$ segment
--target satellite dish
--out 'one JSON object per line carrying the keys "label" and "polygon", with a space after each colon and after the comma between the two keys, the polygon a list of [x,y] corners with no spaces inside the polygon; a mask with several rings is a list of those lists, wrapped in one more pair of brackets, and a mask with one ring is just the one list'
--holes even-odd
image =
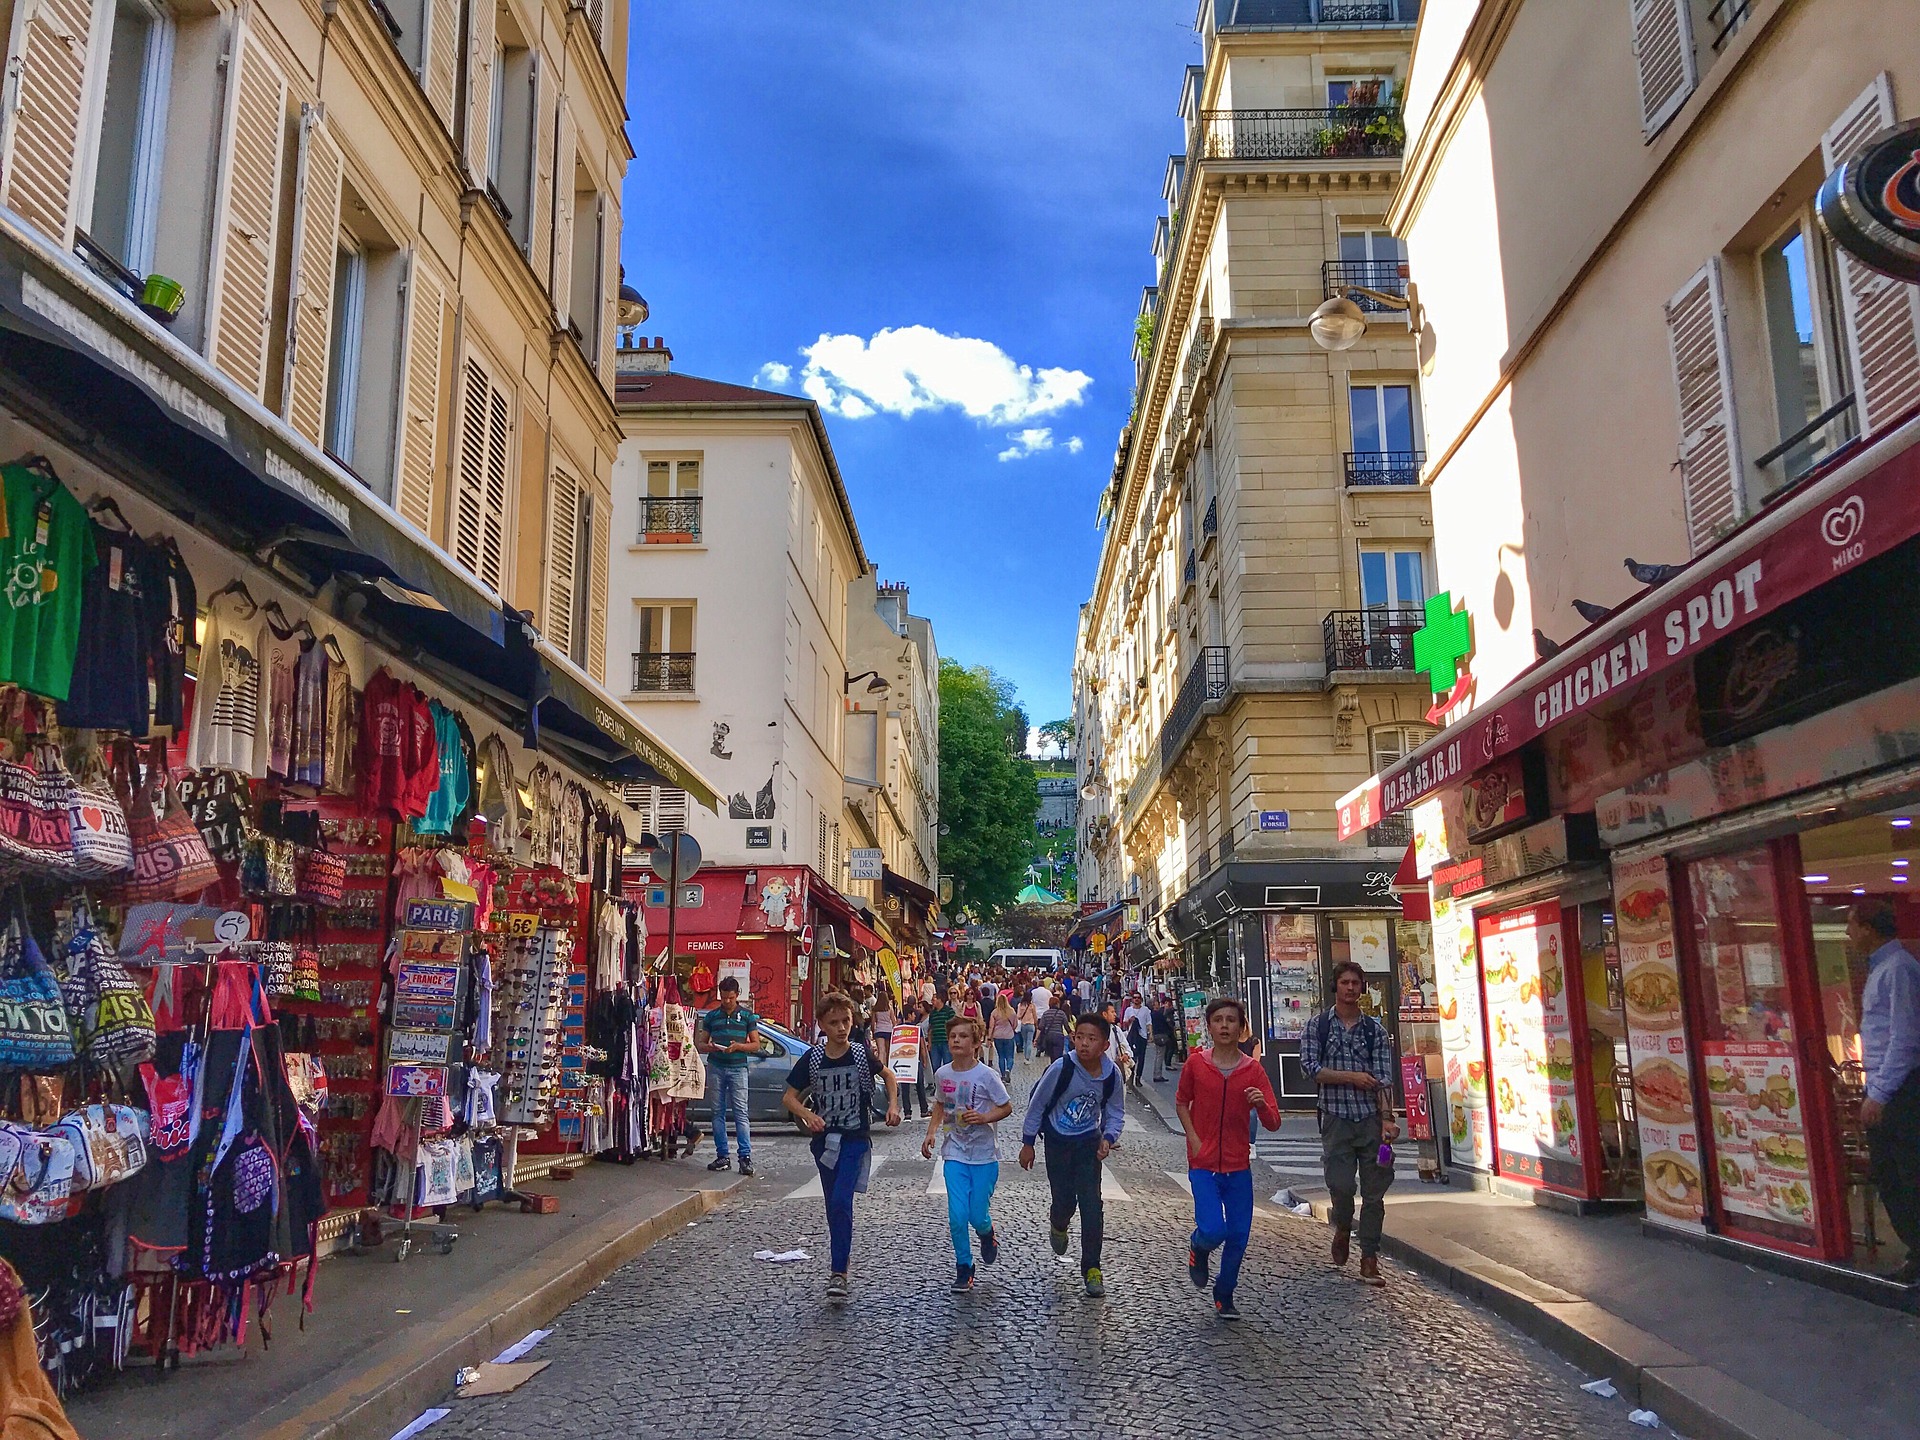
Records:
{"label": "satellite dish", "polygon": [[659,843],[647,849],[647,864],[657,878],[664,880],[687,881],[698,871],[702,863],[702,854],[699,844],[691,834],[684,832],[673,832],[660,837]]}

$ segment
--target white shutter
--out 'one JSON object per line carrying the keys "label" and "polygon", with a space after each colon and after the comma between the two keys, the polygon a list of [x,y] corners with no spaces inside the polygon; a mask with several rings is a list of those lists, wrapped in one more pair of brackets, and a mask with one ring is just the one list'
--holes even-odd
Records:
{"label": "white shutter", "polygon": [[209,319],[209,357],[218,368],[257,398],[265,400],[287,92],[287,81],[266,47],[243,30],[235,30],[236,57],[229,70],[237,73],[221,195]]}
{"label": "white shutter", "polygon": [[689,809],[687,793],[678,787],[659,785],[654,787],[656,834],[683,831],[687,829]]}
{"label": "white shutter", "polygon": [[555,152],[555,87],[540,54],[534,53],[531,64],[533,143],[533,163],[528,222],[528,255],[534,274],[543,279],[549,278],[552,258],[552,193]]}
{"label": "white shutter", "polygon": [[315,443],[323,443],[343,171],[341,152],[328,136],[323,106],[303,103],[293,229],[292,263],[282,404],[282,412],[293,427]]}
{"label": "white shutter", "polygon": [[431,534],[432,499],[435,487],[435,453],[440,407],[441,359],[444,319],[444,291],[436,278],[417,252],[410,258],[405,359],[403,370],[403,399],[397,460],[396,509],[424,534]]}
{"label": "white shutter", "polygon": [[1666,304],[1666,315],[1678,396],[1680,431],[1680,461],[1687,528],[1692,551],[1697,554],[1740,518],[1743,511],[1742,463],[1737,439],[1724,304],[1718,257],[1713,258]]}
{"label": "white shutter", "polygon": [[570,318],[570,306],[575,216],[574,212],[576,156],[575,123],[563,96],[558,113],[558,134],[554,167],[553,243],[550,294],[554,313],[563,329]]}
{"label": "white shutter", "polygon": [[[1835,247],[1842,306],[1860,433],[1870,435],[1920,405],[1920,287],[1879,273]],[[1889,76],[1883,72],[1822,137],[1822,157],[1829,173],[1854,154],[1867,139],[1896,120]]]}
{"label": "white shutter", "polygon": [[0,200],[63,248],[72,244],[78,154],[93,11],[91,0],[21,0],[8,50],[6,141],[0,156]]}
{"label": "white shutter", "polygon": [[[493,105],[493,69],[496,58],[496,18],[495,0],[469,0],[469,38],[468,42],[465,147],[467,169],[472,185],[484,189],[489,181],[491,161],[489,151]],[[453,0],[447,0],[447,8],[451,9]]]}
{"label": "white shutter", "polygon": [[606,656],[606,623],[609,577],[609,538],[603,518],[608,512],[606,507],[589,500],[586,518],[588,523],[589,558],[586,668],[601,682],[605,682]]}
{"label": "white shutter", "polygon": [[[450,135],[458,136],[455,92],[458,51],[459,14],[460,0],[425,0],[424,34],[419,77],[430,103]],[[478,0],[483,6],[489,0]]]}
{"label": "white shutter", "polygon": [[459,467],[448,546],[455,559],[487,586],[499,591],[503,580],[510,413],[507,396],[494,383],[483,362],[470,355],[465,367]]}
{"label": "white shutter", "polygon": [[597,302],[601,309],[598,337],[598,370],[605,388],[612,389],[615,363],[615,345],[620,267],[620,214],[616,199],[602,192],[596,199],[602,254],[596,281]]}
{"label": "white shutter", "polygon": [[566,474],[557,472],[550,477],[546,580],[544,614],[541,629],[545,637],[560,651],[571,654],[573,646],[573,623],[576,589],[575,571],[580,493],[576,482]]}
{"label": "white shutter", "polygon": [[1689,0],[1629,0],[1631,21],[1642,104],[1645,136],[1650,142],[1680,108],[1698,83],[1698,74]]}

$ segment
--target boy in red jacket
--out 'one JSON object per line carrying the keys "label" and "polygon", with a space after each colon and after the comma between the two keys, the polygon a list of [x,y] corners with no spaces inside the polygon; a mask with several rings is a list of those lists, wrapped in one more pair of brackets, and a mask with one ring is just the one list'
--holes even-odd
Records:
{"label": "boy in red jacket", "polygon": [[1233,1297],[1251,1229],[1254,1196],[1249,1154],[1250,1114],[1257,1109],[1262,1126],[1275,1131],[1281,1126],[1277,1100],[1262,1064],[1239,1048],[1248,1023],[1240,1000],[1224,997],[1211,1001],[1205,1010],[1211,1049],[1205,1056],[1194,1055],[1181,1070],[1176,1095],[1176,1110],[1186,1137],[1196,1225],[1187,1259],[1190,1277],[1197,1290],[1207,1288],[1212,1250],[1222,1248],[1221,1268],[1213,1289],[1216,1313],[1224,1320],[1240,1318]]}

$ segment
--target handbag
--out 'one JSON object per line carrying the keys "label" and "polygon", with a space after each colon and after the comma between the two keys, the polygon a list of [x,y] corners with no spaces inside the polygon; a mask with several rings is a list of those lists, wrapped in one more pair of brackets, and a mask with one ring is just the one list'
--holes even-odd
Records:
{"label": "handbag", "polygon": [[148,1154],[148,1119],[146,1113],[126,1105],[92,1104],[73,1112],[54,1127],[53,1133],[64,1136],[75,1150],[72,1187],[73,1191],[102,1190],[131,1177],[145,1166]]}
{"label": "handbag", "polygon": [[93,880],[122,875],[133,869],[133,853],[125,811],[95,759],[85,782],[67,769],[56,746],[46,746],[40,772],[45,785],[58,788],[69,817],[72,860],[69,872],[77,878]]}
{"label": "handbag", "polygon": [[18,1164],[0,1190],[0,1219],[24,1225],[50,1224],[68,1218],[76,1207],[72,1186],[78,1155],[69,1137],[56,1131],[28,1132],[22,1138]]}
{"label": "handbag", "polygon": [[276,897],[293,897],[298,891],[298,871],[297,848],[292,841],[269,836],[262,840],[265,860],[267,894]]}
{"label": "handbag", "polygon": [[333,906],[338,904],[343,896],[347,870],[346,857],[336,855],[326,848],[315,848],[304,852],[299,865],[297,891],[302,897],[324,905]]}
{"label": "handbag", "polygon": [[16,912],[0,942],[0,1068],[47,1071],[72,1063],[76,1057],[70,1023],[56,978],[30,935],[25,931]]}
{"label": "handbag", "polygon": [[122,888],[123,898],[131,903],[192,897],[219,880],[218,869],[199,830],[176,793],[167,769],[164,740],[156,740],[149,752],[145,784],[134,790],[126,812],[134,857],[133,876]]}
{"label": "handbag", "polygon": [[50,774],[47,759],[50,747],[36,746],[35,764],[21,759],[0,760],[0,858],[9,868],[59,876],[75,874],[67,777],[55,754]]}
{"label": "handbag", "polygon": [[102,1065],[137,1065],[151,1058],[156,1044],[155,1020],[142,987],[131,978],[101,932],[93,927],[92,917],[83,904],[75,910],[76,927],[63,956],[60,986],[73,1031],[75,1048],[82,1057]]}

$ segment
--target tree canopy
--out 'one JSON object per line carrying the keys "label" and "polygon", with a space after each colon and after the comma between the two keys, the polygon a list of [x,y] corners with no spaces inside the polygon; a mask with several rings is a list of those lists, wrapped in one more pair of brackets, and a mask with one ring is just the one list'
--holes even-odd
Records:
{"label": "tree canopy", "polygon": [[1031,852],[1038,801],[1032,764],[1023,757],[1028,732],[1028,717],[1015,700],[1012,684],[985,667],[968,667],[943,659],[940,670],[940,765],[941,869],[954,880],[953,911],[967,910],[984,919],[1015,902]]}
{"label": "tree canopy", "polygon": [[1073,753],[1075,738],[1075,722],[1071,717],[1051,721],[1039,727],[1038,736],[1043,745],[1052,744],[1057,755],[1063,758]]}

